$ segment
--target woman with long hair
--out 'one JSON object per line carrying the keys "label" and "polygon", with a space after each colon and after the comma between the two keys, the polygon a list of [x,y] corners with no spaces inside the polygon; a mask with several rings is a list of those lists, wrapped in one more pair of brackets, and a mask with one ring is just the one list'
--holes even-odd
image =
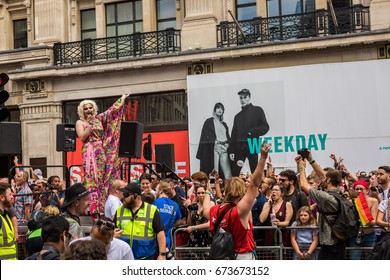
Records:
{"label": "woman with long hair", "polygon": [[104,214],[104,205],[110,190],[113,181],[120,178],[120,157],[117,156],[119,141],[120,125],[124,110],[124,103],[129,94],[123,94],[109,109],[102,113],[98,114],[98,108],[95,102],[91,100],[85,100],[80,103],[78,107],[78,113],[79,119],[76,123],[76,131],[78,136],[83,143],[82,150],[82,157],[84,173],[84,184],[91,193],[90,213],[98,212]]}

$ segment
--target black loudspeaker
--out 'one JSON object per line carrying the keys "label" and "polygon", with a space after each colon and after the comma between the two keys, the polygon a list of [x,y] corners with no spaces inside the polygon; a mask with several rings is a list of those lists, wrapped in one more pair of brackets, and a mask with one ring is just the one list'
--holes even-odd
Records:
{"label": "black loudspeaker", "polygon": [[165,165],[173,171],[175,171],[175,167],[174,148],[174,144],[170,143],[166,143],[164,144],[156,144],[155,147],[155,158],[157,163],[165,164]]}
{"label": "black loudspeaker", "polygon": [[144,126],[138,122],[122,121],[120,130],[119,151],[119,156],[125,157],[136,158],[141,158],[142,143]]}
{"label": "black loudspeaker", "polygon": [[76,150],[76,131],[75,124],[57,124],[56,129],[56,151],[61,152],[61,151],[66,152],[72,152]]}
{"label": "black loudspeaker", "polygon": [[21,138],[20,123],[18,122],[1,122],[0,125],[0,154],[4,155],[21,154]]}

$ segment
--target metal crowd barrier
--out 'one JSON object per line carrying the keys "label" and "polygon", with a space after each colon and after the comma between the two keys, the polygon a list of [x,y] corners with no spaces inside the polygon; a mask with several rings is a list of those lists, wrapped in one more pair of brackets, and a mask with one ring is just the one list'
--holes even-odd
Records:
{"label": "metal crowd barrier", "polygon": [[[258,226],[253,229],[259,231],[270,229],[276,230],[279,240],[279,246],[256,246],[256,260],[292,260],[294,250],[293,247],[287,247],[282,244],[282,230],[297,229],[318,229],[318,227],[297,227],[275,228],[271,226]],[[185,230],[185,228],[178,228],[171,234],[172,246],[172,252],[176,260],[208,260],[210,247],[190,246],[189,242],[183,243],[182,235],[189,235]],[[19,238],[17,244],[17,255],[20,260],[25,259],[27,256],[26,248],[27,226],[18,226],[19,234]],[[360,253],[360,259],[364,260],[367,254],[372,251],[373,247],[352,247],[346,246],[346,255],[345,259],[349,260],[353,259],[354,255],[353,253],[359,251]],[[82,227],[83,231],[86,236],[90,235],[91,225],[83,225]],[[320,249],[319,245],[316,250],[317,254]],[[206,232],[209,230],[198,231],[201,232]],[[377,227],[366,227],[369,228],[379,228]]]}

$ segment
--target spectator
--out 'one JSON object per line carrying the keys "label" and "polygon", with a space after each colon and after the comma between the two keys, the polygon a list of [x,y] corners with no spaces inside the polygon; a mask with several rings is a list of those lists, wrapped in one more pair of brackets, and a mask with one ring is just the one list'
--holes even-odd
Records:
{"label": "spectator", "polygon": [[143,173],[140,177],[140,183],[142,190],[142,194],[153,194],[154,198],[153,201],[154,201],[156,197],[156,193],[152,188],[152,179],[151,175],[147,173]]}
{"label": "spectator", "polygon": [[[368,223],[365,228],[360,229],[362,232],[362,237],[361,244],[356,244],[356,236],[351,237],[349,245],[351,247],[374,247],[376,243],[376,235],[374,229],[375,228],[371,228],[376,225],[376,219],[378,211],[378,202],[376,199],[369,197],[368,193],[369,185],[365,180],[357,180],[353,185],[353,189],[358,197],[362,192],[366,201],[370,212],[372,216],[373,220]],[[351,253],[351,260],[360,260],[362,255],[362,250],[353,250]]]}
{"label": "spectator", "polygon": [[30,256],[36,252],[42,251],[41,250],[43,245],[42,236],[42,229],[43,221],[45,220],[46,216],[46,215],[42,210],[38,210],[33,213],[27,223],[28,231],[27,235],[26,242],[27,255]]}
{"label": "spectator", "polygon": [[83,240],[81,241],[75,242],[68,246],[65,251],[62,259],[65,260],[107,260],[107,250],[106,245],[101,242],[97,240]]}
{"label": "spectator", "polygon": [[32,192],[28,184],[28,173],[25,171],[21,171],[16,173],[15,178],[16,183],[16,187],[18,191],[15,200],[15,208],[18,220],[18,225],[26,224],[31,214],[31,210],[33,202]]}
{"label": "spectator", "polygon": [[[310,209],[308,206],[303,206],[297,211],[296,221],[293,222],[292,227],[297,227],[291,230],[291,244],[294,249],[293,260],[316,260],[317,258],[316,248],[318,244],[318,233],[317,222]],[[306,228],[299,229],[299,227],[304,227]],[[313,229],[307,228],[308,227],[313,227]]]}
{"label": "spectator", "polygon": [[185,224],[185,218],[182,217],[180,211],[178,204],[172,200],[172,189],[169,183],[165,182],[161,182],[161,193],[159,194],[159,198],[154,201],[154,205],[158,208],[162,220],[164,224],[164,231],[166,238],[166,245],[169,250],[172,246],[171,241],[171,232],[173,227],[176,227],[182,224]]}
{"label": "spectator", "polygon": [[119,230],[115,229],[115,224],[108,217],[104,217],[95,221],[91,229],[91,235],[89,236],[80,238],[71,242],[71,243],[88,240],[97,240],[101,242],[106,245],[107,251],[107,260],[134,260],[133,252],[128,244],[122,240],[114,238],[115,232]]}
{"label": "spectator", "polygon": [[[269,226],[273,225],[279,227],[288,227],[292,218],[293,214],[293,208],[290,202],[286,201],[284,198],[286,191],[284,186],[280,184],[276,184],[272,189],[271,199],[266,203],[265,203],[260,216],[260,220],[265,226]],[[278,234],[275,235],[275,229],[266,229],[265,232],[264,246],[279,246],[281,241]],[[282,230],[282,241],[284,246],[288,246],[290,243],[290,236],[288,230]],[[272,214],[275,214],[274,219]]]}
{"label": "spectator", "polygon": [[69,222],[63,217],[58,215],[56,216],[50,216],[43,220],[42,229],[42,237],[43,245],[42,250],[31,255],[27,260],[60,260],[60,256],[64,251],[68,243],[70,238],[69,227]]}
{"label": "spectator", "polygon": [[32,212],[37,212],[35,211],[41,210],[43,211],[48,204],[47,196],[43,195],[43,191],[42,184],[38,184],[34,183],[29,186],[34,194],[33,197],[33,201]]}
{"label": "spectator", "polygon": [[[291,216],[295,218],[298,211],[301,207],[305,206],[309,206],[308,200],[306,195],[297,188],[294,186],[298,186],[298,184],[296,174],[293,170],[289,169],[281,172],[280,173],[278,177],[278,182],[283,185],[286,190],[286,192],[284,195],[284,199],[292,204],[293,212]],[[290,225],[293,223],[294,219],[290,219]]]}
{"label": "spectator", "polygon": [[17,260],[16,253],[15,234],[13,225],[10,217],[6,209],[12,207],[12,194],[10,185],[7,183],[0,182],[0,217],[1,227],[0,242],[1,246],[0,255],[0,260]]}
{"label": "spectator", "polygon": [[117,179],[113,181],[110,191],[110,195],[109,195],[105,204],[105,216],[111,218],[109,219],[113,219],[115,216],[116,211],[118,207],[122,205],[121,199],[123,198],[123,193],[118,189],[124,188],[126,184],[123,180]]}
{"label": "spectator", "polygon": [[60,214],[59,209],[53,205],[49,205],[43,210],[45,211],[39,210],[32,214],[27,224],[29,232],[27,233],[26,246],[28,256],[31,256],[33,253],[38,252],[42,249],[43,245],[42,236],[42,228],[43,222],[46,217]]}
{"label": "spectator", "polygon": [[135,259],[152,260],[152,259],[165,260],[166,258],[166,240],[164,232],[164,225],[158,210],[156,206],[142,201],[141,196],[141,186],[134,182],[119,190],[123,192],[123,205],[118,208],[114,220],[116,225],[119,229],[123,229],[120,239],[124,240],[132,248]]}
{"label": "spectator", "polygon": [[262,180],[261,189],[262,194],[268,199],[266,200],[270,199],[272,191],[273,186],[276,185],[277,181],[275,177],[269,176],[271,177],[266,177]]}
{"label": "spectator", "polygon": [[88,208],[90,203],[89,192],[81,183],[77,183],[66,189],[65,194],[65,200],[63,205],[63,209],[65,209],[64,215],[70,224],[70,232],[72,236],[72,240],[77,239],[84,236],[84,234],[81,227],[80,220],[79,216],[83,215],[87,215]]}
{"label": "spectator", "polygon": [[379,201],[386,200],[386,201],[389,200],[390,194],[390,166],[380,166],[378,169],[377,175],[378,183],[383,191],[384,192],[379,193],[378,191],[377,195],[379,199]]}
{"label": "spectator", "polygon": [[61,186],[61,180],[59,176],[55,175],[49,177],[47,182],[49,187],[50,192],[48,197],[48,201],[50,205],[53,205],[59,208],[63,205],[65,197],[65,194]]}
{"label": "spectator", "polygon": [[161,182],[160,178],[157,174],[153,173],[154,174],[151,174],[152,185],[152,189],[157,193],[157,191],[159,188],[160,182]]}
{"label": "spectator", "polygon": [[[339,203],[331,193],[337,193],[341,194],[341,191],[339,187],[342,179],[339,171],[334,169],[328,169],[325,175],[325,180],[323,184],[325,191],[318,190],[308,184],[305,171],[306,163],[299,155],[296,159],[298,165],[300,185],[305,192],[309,193],[310,197],[314,199],[317,204],[319,209],[323,212],[336,212],[340,211]],[[337,215],[327,215],[328,223],[320,211],[319,218],[319,241],[321,248],[319,255],[319,260],[340,260],[345,258],[345,242],[336,238],[332,235],[330,223],[334,222]],[[307,159],[311,165],[315,162],[310,154],[309,158]]]}
{"label": "spectator", "polygon": [[216,232],[215,224],[221,212],[232,203],[232,204],[237,205],[227,212],[221,222],[220,227],[231,232],[234,239],[234,245],[238,260],[249,259],[254,260],[255,258],[254,252],[255,248],[255,244],[253,236],[253,228],[250,211],[258,194],[258,190],[262,181],[266,158],[271,145],[263,143],[261,149],[261,155],[256,168],[249,180],[247,188],[241,178],[235,177],[225,181],[225,191],[224,203],[220,205],[216,205],[211,208],[207,207],[209,204],[210,197],[209,193],[206,193],[204,200],[205,207],[204,212],[205,217],[209,219],[210,223],[210,232]]}
{"label": "spectator", "polygon": [[[196,179],[194,179],[195,195],[195,201],[186,208],[189,210],[189,214],[187,217],[187,224],[189,225],[186,229],[187,232],[190,233],[190,246],[202,247],[206,247],[210,245],[211,241],[208,237],[208,231],[204,230],[209,229],[210,225],[209,221],[204,215],[204,199],[206,192],[206,187],[202,184],[198,184]],[[213,201],[210,201],[210,207],[215,205]]]}
{"label": "spectator", "polygon": [[[264,178],[262,183],[259,189],[259,193],[251,210],[252,216],[253,225],[256,227],[261,226],[263,225],[260,220],[260,215],[262,211],[264,205],[268,200],[263,194],[261,190],[264,183],[263,182],[268,178]],[[253,233],[256,244],[260,246],[263,245],[264,239],[264,230],[255,229]]]}
{"label": "spectator", "polygon": [[[378,208],[378,212],[376,220],[376,225],[383,227],[383,228],[388,235],[390,231],[389,211],[389,202],[390,200],[384,200],[379,204]],[[385,235],[384,233],[382,237]],[[381,238],[377,241],[379,242],[379,241]]]}

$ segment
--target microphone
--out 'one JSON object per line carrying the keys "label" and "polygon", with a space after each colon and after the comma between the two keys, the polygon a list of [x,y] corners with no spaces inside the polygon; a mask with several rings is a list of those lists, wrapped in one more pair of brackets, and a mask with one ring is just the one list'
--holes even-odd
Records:
{"label": "microphone", "polygon": [[91,112],[86,113],[89,115],[90,115],[94,114]]}

